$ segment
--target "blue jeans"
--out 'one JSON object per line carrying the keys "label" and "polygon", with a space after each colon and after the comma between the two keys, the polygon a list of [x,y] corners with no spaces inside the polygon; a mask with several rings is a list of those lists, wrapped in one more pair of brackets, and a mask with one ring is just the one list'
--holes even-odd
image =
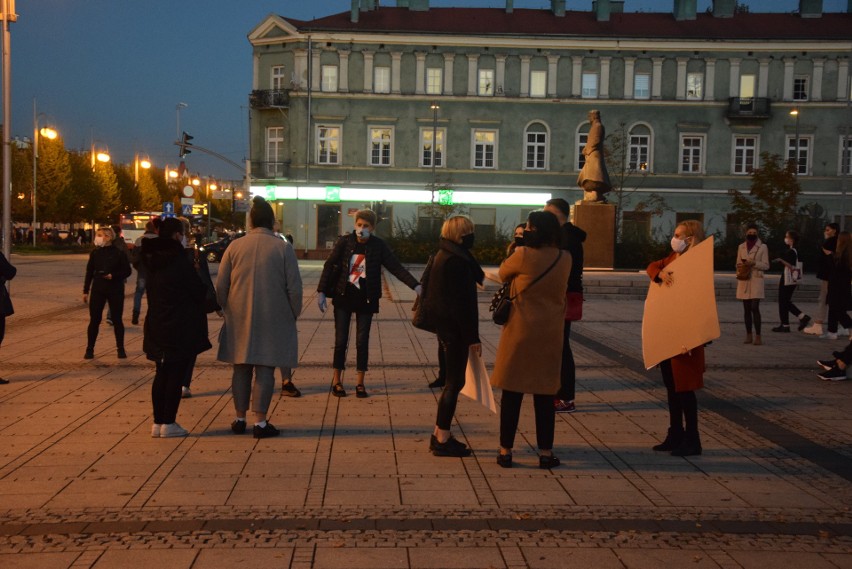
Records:
{"label": "blue jeans", "polygon": [[136,286],[133,299],[133,312],[138,314],[141,310],[141,304],[142,298],[145,292],[146,285],[146,281],[144,276],[137,274]]}
{"label": "blue jeans", "polygon": [[[335,341],[333,357],[333,369],[344,370],[349,340],[349,331],[351,319],[353,312],[339,307],[335,305],[334,309],[335,327]],[[366,372],[368,368],[369,340],[373,312],[356,312],[356,371]]]}

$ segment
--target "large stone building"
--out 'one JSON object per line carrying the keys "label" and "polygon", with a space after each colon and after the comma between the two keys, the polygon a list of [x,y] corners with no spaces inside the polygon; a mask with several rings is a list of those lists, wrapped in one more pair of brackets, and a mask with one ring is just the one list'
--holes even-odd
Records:
{"label": "large stone building", "polygon": [[[369,203],[383,211],[382,232],[403,221],[430,227],[433,201],[464,205],[483,235],[510,229],[551,195],[575,201],[583,196],[576,184],[591,108],[600,110],[608,136],[610,174],[620,191],[608,194],[609,201],[620,203],[625,226],[641,232],[669,232],[678,218],[701,217],[711,231],[731,229],[729,189],[748,189],[750,172],[764,151],[792,158],[798,153],[803,202],[818,202],[833,217],[844,211],[841,189],[849,173],[850,59],[852,52],[852,0],[846,13],[822,13],[822,0],[800,0],[798,13],[750,13],[732,0],[716,0],[708,13],[696,13],[696,0],[674,0],[672,13],[625,13],[623,1],[597,0],[591,12],[566,10],[565,0],[553,0],[550,10],[514,9],[511,0],[502,8],[430,8],[427,0],[398,0],[395,7],[378,6],[376,0],[352,0],[352,11],[304,22],[270,14],[249,35],[254,57],[250,128],[252,191],[276,200],[281,227],[294,233],[300,250],[321,250],[351,226],[347,214]],[[668,206],[661,216],[646,212],[649,200]]]}

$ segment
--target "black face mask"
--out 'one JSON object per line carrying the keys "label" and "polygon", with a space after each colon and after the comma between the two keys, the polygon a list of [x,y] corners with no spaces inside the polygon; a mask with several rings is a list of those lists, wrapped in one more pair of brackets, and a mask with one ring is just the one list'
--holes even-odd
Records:
{"label": "black face mask", "polygon": [[461,242],[461,246],[466,249],[472,249],[475,241],[475,234],[469,234],[462,237]]}
{"label": "black face mask", "polygon": [[756,241],[758,237],[756,236],[758,235],[747,235],[746,238],[747,241],[752,242]]}
{"label": "black face mask", "polygon": [[539,243],[538,234],[536,231],[524,230],[524,235],[523,240],[525,245],[528,246],[535,247]]}
{"label": "black face mask", "polygon": [[514,237],[514,245],[519,247],[520,246],[524,246],[524,238],[522,237]]}

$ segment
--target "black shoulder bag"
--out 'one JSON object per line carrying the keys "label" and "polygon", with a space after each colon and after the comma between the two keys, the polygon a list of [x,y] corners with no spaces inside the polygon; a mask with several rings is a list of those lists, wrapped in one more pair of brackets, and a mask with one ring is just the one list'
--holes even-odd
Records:
{"label": "black shoulder bag", "polygon": [[531,282],[524,290],[517,293],[513,296],[510,295],[511,281],[505,282],[498,291],[494,294],[489,309],[492,313],[492,319],[494,323],[501,326],[506,324],[509,318],[512,306],[512,302],[523,292],[529,289],[550,272],[557,263],[561,257],[563,251],[559,250],[559,254],[552,264],[540,275]]}
{"label": "black shoulder bag", "polygon": [[430,255],[421,278],[420,283],[422,288],[421,293],[415,300],[412,309],[412,325],[416,328],[433,333],[437,333],[437,328],[435,323],[429,312],[424,306],[424,300],[428,289],[429,281],[434,255]]}

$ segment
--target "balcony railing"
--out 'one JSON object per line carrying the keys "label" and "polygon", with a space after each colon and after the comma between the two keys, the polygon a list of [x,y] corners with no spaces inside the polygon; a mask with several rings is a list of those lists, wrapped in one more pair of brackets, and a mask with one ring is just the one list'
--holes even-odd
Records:
{"label": "balcony railing", "polygon": [[271,162],[267,161],[251,161],[251,172],[252,178],[261,179],[289,179],[290,161]]}
{"label": "balcony railing", "polygon": [[729,106],[727,112],[727,117],[731,119],[736,119],[740,118],[745,119],[766,119],[770,118],[770,99],[766,98],[742,97],[731,97],[729,100]]}
{"label": "balcony railing", "polygon": [[289,91],[281,89],[275,89],[271,90],[255,90],[250,93],[250,105],[252,109],[286,108],[289,106]]}

